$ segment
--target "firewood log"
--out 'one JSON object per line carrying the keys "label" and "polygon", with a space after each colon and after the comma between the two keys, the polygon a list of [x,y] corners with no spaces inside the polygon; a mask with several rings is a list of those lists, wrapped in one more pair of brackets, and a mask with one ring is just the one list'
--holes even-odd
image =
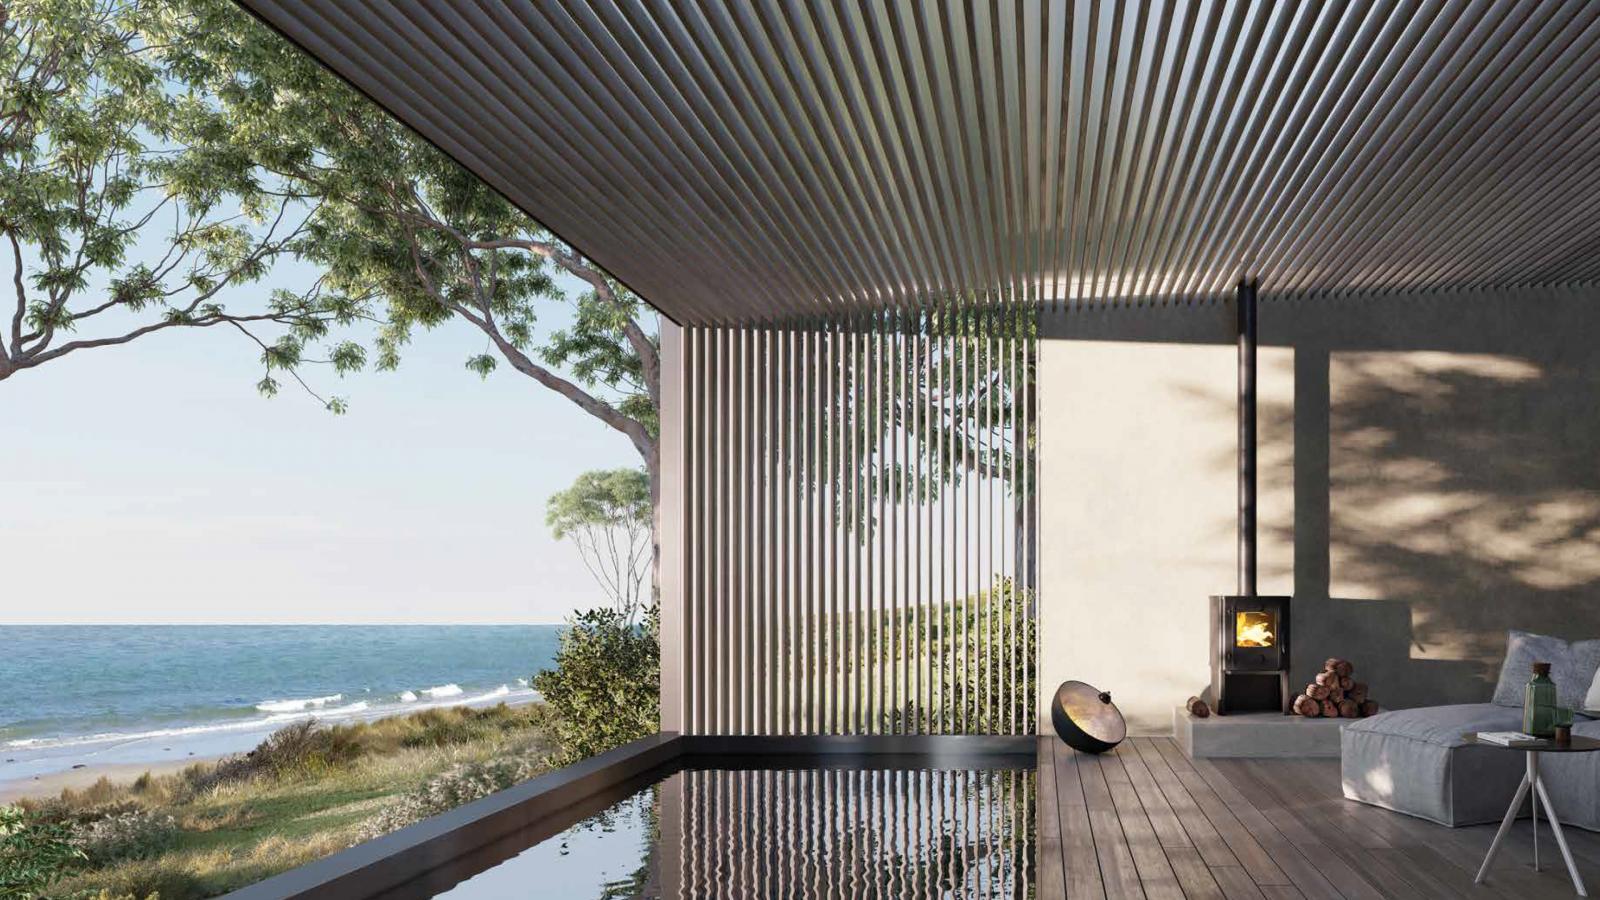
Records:
{"label": "firewood log", "polygon": [[1334,669],[1340,677],[1350,677],[1353,673],[1353,663],[1347,660],[1339,659]]}
{"label": "firewood log", "polygon": [[1313,683],[1305,687],[1304,694],[1311,699],[1319,701],[1324,699],[1328,699],[1329,693],[1329,688],[1323,684]]}
{"label": "firewood log", "polygon": [[1365,683],[1355,682],[1350,690],[1346,692],[1348,698],[1355,700],[1359,705],[1367,699],[1368,687]]}
{"label": "firewood log", "polygon": [[1322,700],[1320,703],[1321,716],[1333,718],[1338,716],[1338,706],[1331,700]]}
{"label": "firewood log", "polygon": [[1331,687],[1337,684],[1338,680],[1338,676],[1330,671],[1325,671],[1315,675],[1315,680],[1318,684]]}
{"label": "firewood log", "polygon": [[1299,695],[1293,700],[1292,709],[1297,714],[1306,717],[1319,717],[1321,713],[1321,706],[1318,701],[1306,695]]}
{"label": "firewood log", "polygon": [[1207,703],[1203,700],[1196,696],[1190,696],[1186,702],[1185,706],[1188,713],[1195,718],[1205,718],[1209,717],[1211,711]]}
{"label": "firewood log", "polygon": [[1344,692],[1349,693],[1354,685],[1353,678],[1347,675],[1341,675],[1339,679],[1339,686]]}
{"label": "firewood log", "polygon": [[1339,715],[1344,718],[1355,718],[1359,716],[1360,706],[1351,700],[1347,699],[1342,701],[1338,704]]}
{"label": "firewood log", "polygon": [[1360,714],[1364,717],[1371,716],[1377,713],[1380,708],[1378,703],[1373,700],[1365,700],[1360,706]]}

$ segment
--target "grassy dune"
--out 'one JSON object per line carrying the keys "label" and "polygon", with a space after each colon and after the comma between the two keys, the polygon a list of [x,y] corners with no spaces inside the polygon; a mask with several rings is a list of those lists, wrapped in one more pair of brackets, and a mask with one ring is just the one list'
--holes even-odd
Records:
{"label": "grassy dune", "polygon": [[546,736],[546,711],[540,704],[508,708],[434,710],[367,723],[326,727],[299,725],[281,730],[247,755],[196,765],[178,774],[150,776],[119,785],[105,780],[83,790],[66,790],[56,799],[23,802],[33,816],[70,825],[89,860],[51,889],[50,897],[71,897],[87,890],[110,896],[178,900],[215,896],[310,861],[537,773],[551,749]]}

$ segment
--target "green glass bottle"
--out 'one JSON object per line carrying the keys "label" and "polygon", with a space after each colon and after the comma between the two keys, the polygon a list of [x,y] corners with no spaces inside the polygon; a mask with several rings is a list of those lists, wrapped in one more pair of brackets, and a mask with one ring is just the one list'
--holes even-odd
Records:
{"label": "green glass bottle", "polygon": [[1554,734],[1558,699],[1556,686],[1549,676],[1551,665],[1547,662],[1534,662],[1533,667],[1534,675],[1525,688],[1523,732],[1541,738],[1551,738]]}

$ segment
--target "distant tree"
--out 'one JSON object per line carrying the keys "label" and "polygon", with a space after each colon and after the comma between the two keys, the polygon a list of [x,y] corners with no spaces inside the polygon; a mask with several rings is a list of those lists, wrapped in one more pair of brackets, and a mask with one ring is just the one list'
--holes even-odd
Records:
{"label": "distant tree", "polygon": [[[365,354],[355,342],[337,343],[319,360],[305,352],[306,343],[324,339],[332,326],[361,319],[367,288],[345,281],[344,290],[323,279],[297,291],[255,288],[279,258],[305,251],[321,201],[263,170],[219,137],[239,125],[226,108],[212,101],[183,58],[151,39],[169,11],[160,3],[125,0],[16,0],[0,7],[0,260],[0,274],[9,268],[10,315],[0,321],[0,380],[82,350],[124,344],[158,332],[224,326],[243,335],[258,351],[265,371],[258,387],[269,395],[279,388],[275,375],[317,360],[344,372],[360,366]],[[342,399],[318,397],[334,411],[343,409]]]}
{"label": "distant tree", "polygon": [[652,513],[648,479],[641,469],[594,470],[580,474],[571,486],[549,498],[545,520],[557,539],[570,539],[576,546],[589,572],[603,588],[626,624],[633,624],[641,607],[648,601],[643,591],[650,564]]}

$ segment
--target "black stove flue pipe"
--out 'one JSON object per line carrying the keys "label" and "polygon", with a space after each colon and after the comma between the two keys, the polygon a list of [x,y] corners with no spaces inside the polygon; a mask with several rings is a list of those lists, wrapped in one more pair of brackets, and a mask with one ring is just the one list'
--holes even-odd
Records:
{"label": "black stove flue pipe", "polygon": [[1238,554],[1238,595],[1248,597],[1257,596],[1257,281],[1243,280],[1238,284],[1236,303],[1238,363]]}

